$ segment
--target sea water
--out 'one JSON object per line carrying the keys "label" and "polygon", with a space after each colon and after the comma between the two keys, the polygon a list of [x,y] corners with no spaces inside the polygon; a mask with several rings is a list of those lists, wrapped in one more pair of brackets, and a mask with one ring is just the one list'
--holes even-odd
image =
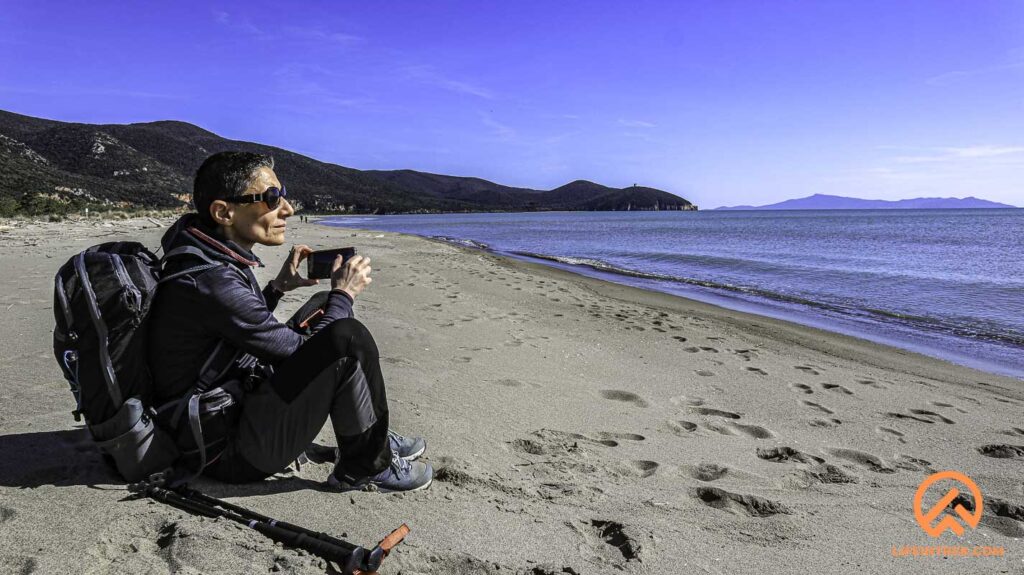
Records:
{"label": "sea water", "polygon": [[789,320],[894,345],[994,372],[1024,379],[1024,209],[995,210],[887,210],[495,213],[335,217],[323,221],[328,225],[403,232],[469,245],[651,290],[667,292],[731,308]]}

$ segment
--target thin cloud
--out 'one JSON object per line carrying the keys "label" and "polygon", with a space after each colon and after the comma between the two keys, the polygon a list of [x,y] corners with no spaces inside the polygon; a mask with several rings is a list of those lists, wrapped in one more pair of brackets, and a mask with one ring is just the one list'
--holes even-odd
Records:
{"label": "thin cloud", "polygon": [[964,160],[985,159],[1024,154],[1024,146],[976,145],[978,146],[931,148],[933,153],[912,155],[904,155],[893,158],[895,162],[903,164],[928,163],[938,163]]}
{"label": "thin cloud", "polygon": [[321,44],[331,44],[343,47],[349,47],[360,44],[365,42],[365,38],[355,35],[337,32],[330,32],[316,28],[307,28],[290,26],[284,28],[284,32],[289,36],[294,38],[313,42]]}
{"label": "thin cloud", "polygon": [[1010,63],[965,70],[956,70],[930,77],[925,80],[926,84],[934,86],[947,86],[969,78],[992,73],[1024,69],[1024,60]]}
{"label": "thin cloud", "polygon": [[583,133],[580,129],[552,135],[541,139],[541,143],[548,145],[555,145]]}
{"label": "thin cloud", "polygon": [[213,15],[216,22],[231,29],[253,35],[260,36],[264,36],[264,31],[252,23],[249,19],[244,17],[239,18],[227,12],[218,10],[214,10]]}
{"label": "thin cloud", "polygon": [[443,75],[430,65],[404,67],[401,71],[409,79],[444,89],[452,92],[491,100],[496,98],[495,94],[487,89],[467,81],[453,79]]}
{"label": "thin cloud", "polygon": [[1024,146],[999,146],[984,145],[977,146],[954,148],[947,148],[947,151],[958,157],[976,158],[987,157],[1002,156],[1012,154],[1019,154],[1024,153]]}
{"label": "thin cloud", "polygon": [[625,127],[634,128],[644,128],[648,129],[656,127],[656,124],[650,122],[639,120],[633,120],[619,119],[618,124]]}
{"label": "thin cloud", "polygon": [[486,127],[490,128],[494,136],[503,141],[508,141],[513,139],[516,137],[517,133],[515,129],[496,120],[489,113],[483,112],[479,113],[482,122]]}

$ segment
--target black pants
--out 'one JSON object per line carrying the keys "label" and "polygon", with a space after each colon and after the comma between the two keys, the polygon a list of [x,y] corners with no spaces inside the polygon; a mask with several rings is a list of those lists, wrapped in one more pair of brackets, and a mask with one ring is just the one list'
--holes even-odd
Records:
{"label": "black pants", "polygon": [[339,470],[349,475],[360,476],[375,474],[387,467],[392,456],[387,436],[388,412],[384,382],[380,371],[378,350],[372,336],[363,324],[353,318],[334,321],[308,340],[291,356],[276,365],[272,378],[244,396],[237,425],[229,436],[227,447],[217,460],[206,468],[205,474],[223,481],[236,483],[260,480],[282,470],[310,444],[330,417],[340,450]]}

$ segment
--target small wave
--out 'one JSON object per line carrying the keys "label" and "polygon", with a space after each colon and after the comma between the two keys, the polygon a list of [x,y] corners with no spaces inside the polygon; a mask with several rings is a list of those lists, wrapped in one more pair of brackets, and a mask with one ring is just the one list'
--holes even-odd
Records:
{"label": "small wave", "polygon": [[446,236],[427,236],[433,239],[456,245],[484,250],[490,250],[490,248],[487,244],[470,239],[458,238]]}
{"label": "small wave", "polygon": [[380,219],[377,217],[355,216],[347,216],[339,217],[335,216],[319,220],[315,223],[338,227],[346,227],[358,224],[374,221]]}

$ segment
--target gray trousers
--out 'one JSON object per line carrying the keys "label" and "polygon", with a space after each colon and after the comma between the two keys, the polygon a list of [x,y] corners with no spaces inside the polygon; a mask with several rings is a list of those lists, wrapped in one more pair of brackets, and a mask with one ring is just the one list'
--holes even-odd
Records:
{"label": "gray trousers", "polygon": [[205,474],[226,482],[245,482],[259,480],[282,470],[300,455],[315,438],[329,417],[338,441],[339,453],[339,472],[355,476],[372,475],[386,468],[392,457],[387,435],[388,425],[387,399],[376,344],[366,327],[353,317],[335,321],[310,338],[291,356],[275,365],[273,376],[254,390],[244,394],[237,420],[228,434],[226,448],[216,460],[205,469]]}

